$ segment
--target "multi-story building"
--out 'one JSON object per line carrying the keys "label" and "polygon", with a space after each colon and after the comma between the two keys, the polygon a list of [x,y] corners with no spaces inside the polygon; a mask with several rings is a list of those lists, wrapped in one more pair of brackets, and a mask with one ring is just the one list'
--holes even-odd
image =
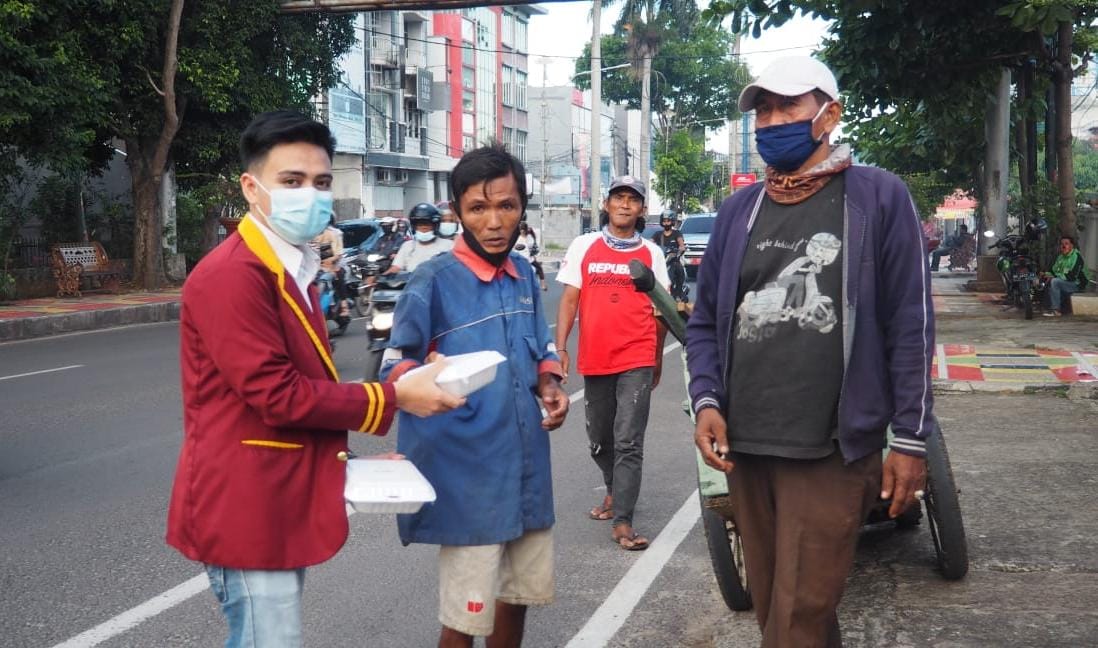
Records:
{"label": "multi-story building", "polygon": [[[568,241],[584,229],[592,226],[591,203],[591,94],[569,86],[552,86],[532,89],[530,98],[530,134],[527,169],[533,174],[536,188],[530,200],[529,209],[537,213],[537,225],[544,228],[546,241],[562,240]],[[615,123],[615,109],[603,102],[601,109],[601,187],[605,190],[615,173],[616,147],[620,148],[626,139]],[[544,208],[541,187],[544,180]]]}
{"label": "multi-story building", "polygon": [[483,7],[441,11],[381,11],[358,14],[355,22],[361,38],[342,63],[344,77],[341,84],[328,92],[328,120],[338,141],[335,163],[337,212],[340,218],[405,215],[415,203],[449,200],[449,172],[463,152],[493,140],[505,142],[519,158],[524,160],[529,121],[526,108],[527,32],[530,17],[545,13],[541,8],[526,5],[517,7]]}

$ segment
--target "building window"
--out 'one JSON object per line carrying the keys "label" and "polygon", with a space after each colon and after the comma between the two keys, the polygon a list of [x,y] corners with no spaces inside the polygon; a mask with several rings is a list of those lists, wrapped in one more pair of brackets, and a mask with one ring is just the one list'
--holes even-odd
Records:
{"label": "building window", "polygon": [[475,93],[471,90],[463,90],[462,95],[462,111],[471,113],[475,111]]}
{"label": "building window", "polygon": [[513,106],[515,98],[514,96],[515,92],[514,81],[513,77],[514,69],[504,64],[502,68],[503,92],[502,97],[502,104],[506,106]]}
{"label": "building window", "polygon": [[516,131],[515,134],[514,144],[512,154],[524,163],[527,161],[526,153],[527,143],[527,133],[523,131]]}
{"label": "building window", "polygon": [[461,32],[462,36],[462,40],[470,43],[474,42],[475,34],[475,25],[473,21],[467,18],[462,21]]}
{"label": "building window", "polygon": [[462,129],[463,133],[475,133],[475,116],[470,113],[463,113],[462,118]]}
{"label": "building window", "polygon": [[463,152],[468,152],[476,148],[475,143],[475,137],[472,135],[463,135]]}
{"label": "building window", "polygon": [[513,48],[514,44],[516,15],[508,11],[504,11],[501,19],[502,26],[501,43]]}
{"label": "building window", "polygon": [[515,106],[520,109],[527,110],[527,74],[524,72],[518,71],[515,76]]}
{"label": "building window", "polygon": [[475,70],[469,66],[462,69],[462,88],[471,90],[475,88]]}
{"label": "building window", "polygon": [[520,52],[527,52],[527,23],[520,19],[515,21],[514,49]]}

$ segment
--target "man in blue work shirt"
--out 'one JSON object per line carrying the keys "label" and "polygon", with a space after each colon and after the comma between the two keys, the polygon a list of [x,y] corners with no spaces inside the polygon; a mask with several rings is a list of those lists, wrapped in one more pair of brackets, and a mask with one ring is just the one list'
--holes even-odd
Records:
{"label": "man in blue work shirt", "polygon": [[451,171],[452,206],[464,227],[451,252],[433,258],[418,267],[397,306],[390,347],[385,354],[382,375],[393,382],[409,369],[440,356],[495,349],[508,359],[498,367],[494,381],[468,396],[465,406],[429,419],[403,415],[399,421],[398,449],[421,470],[437,491],[438,500],[412,515],[399,515],[398,524],[402,543],[441,544],[439,563],[441,646],[472,646],[473,636],[489,636],[489,645],[518,646],[521,642],[527,605],[549,604],[553,597],[553,555],[551,529],[554,522],[548,431],[562,425],[570,400],[559,384],[562,369],[546,324],[537,277],[527,260],[511,252],[527,202],[524,167],[500,146],[489,146],[467,153]]}

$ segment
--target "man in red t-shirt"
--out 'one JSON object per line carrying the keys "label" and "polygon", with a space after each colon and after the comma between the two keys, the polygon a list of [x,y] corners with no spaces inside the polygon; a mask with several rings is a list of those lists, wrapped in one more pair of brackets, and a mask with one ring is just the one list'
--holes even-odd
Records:
{"label": "man in red t-shirt", "polygon": [[654,309],[646,294],[636,291],[631,281],[628,264],[634,258],[653,269],[657,281],[667,289],[670,283],[662,251],[653,243],[641,237],[646,196],[645,186],[632,176],[622,176],[612,180],[604,208],[610,217],[601,231],[582,235],[571,243],[556,279],[565,285],[558,310],[556,344],[566,377],[570,364],[566,344],[578,311],[580,324],[577,369],[584,376],[586,417],[592,457],[602,472],[607,493],[602,503],[589,513],[594,520],[612,520],[612,538],[625,550],[644,550],[650,542],[633,529],[633,513],[641,482],[644,435],[648,420],[650,392],[659,383],[665,330],[654,316]]}

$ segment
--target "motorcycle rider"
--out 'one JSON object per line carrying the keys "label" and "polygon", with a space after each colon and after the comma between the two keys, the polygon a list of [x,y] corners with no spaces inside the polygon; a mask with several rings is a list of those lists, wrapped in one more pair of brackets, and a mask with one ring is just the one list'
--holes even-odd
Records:
{"label": "motorcycle rider", "polygon": [[[321,258],[320,265],[321,271],[332,275],[332,288],[334,292],[334,300],[339,306],[338,317],[349,317],[349,309],[346,302],[346,294],[344,278],[344,270],[341,264],[344,249],[343,238],[343,232],[335,226],[336,219],[334,213],[330,218],[328,226],[309,243],[317,251]],[[328,246],[328,250],[322,250],[322,246]]]}
{"label": "motorcycle rider", "polygon": [[686,247],[683,235],[679,230],[675,229],[676,215],[673,210],[665,210],[661,213],[660,220],[662,230],[655,233],[651,238],[664,252],[671,284],[671,294],[677,301],[686,301],[686,296],[683,289],[686,281],[686,273],[681,260]]}
{"label": "motorcycle rider", "polygon": [[440,203],[438,207],[440,212],[441,219],[438,232],[438,236],[444,239],[453,240],[460,232],[459,220],[456,214],[446,205],[449,203]]}
{"label": "motorcycle rider", "polygon": [[429,203],[419,203],[413,207],[409,213],[409,219],[414,235],[413,239],[405,242],[400,248],[390,267],[385,274],[391,274],[403,271],[411,272],[423,262],[433,257],[450,251],[454,245],[453,241],[438,236],[441,214],[435,206]]}

